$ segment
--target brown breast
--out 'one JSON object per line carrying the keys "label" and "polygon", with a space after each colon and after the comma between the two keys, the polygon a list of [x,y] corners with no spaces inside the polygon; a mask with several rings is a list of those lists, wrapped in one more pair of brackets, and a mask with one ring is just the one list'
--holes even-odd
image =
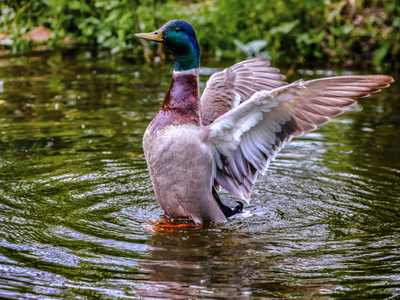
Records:
{"label": "brown breast", "polygon": [[165,96],[161,106],[157,114],[151,123],[150,127],[153,131],[169,125],[175,125],[192,124],[200,126],[199,103],[199,99],[198,76],[190,74],[188,75],[174,75],[172,78],[171,84],[168,91]]}

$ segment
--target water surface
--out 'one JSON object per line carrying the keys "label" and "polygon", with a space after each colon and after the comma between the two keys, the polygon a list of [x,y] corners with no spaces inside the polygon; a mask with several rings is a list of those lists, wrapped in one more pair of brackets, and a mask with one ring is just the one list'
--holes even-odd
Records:
{"label": "water surface", "polygon": [[[129,61],[101,54],[79,51],[50,53],[0,59],[0,296],[8,298],[51,299],[189,298],[204,299],[304,298],[311,299],[394,299],[400,295],[400,90],[397,83],[380,93],[364,99],[328,124],[300,138],[294,139],[271,165],[265,176],[260,176],[247,209],[252,216],[231,219],[228,224],[160,231],[153,231],[152,222],[163,219],[163,214],[156,202],[145,163],[141,142],[145,128],[155,114],[169,85],[172,65],[151,67],[142,61]],[[326,76],[364,73],[351,70],[325,70],[322,66],[318,69],[299,68],[288,80]],[[205,59],[201,73],[202,89],[210,74],[234,62],[218,63]],[[226,202],[233,197],[223,193],[222,199]]]}

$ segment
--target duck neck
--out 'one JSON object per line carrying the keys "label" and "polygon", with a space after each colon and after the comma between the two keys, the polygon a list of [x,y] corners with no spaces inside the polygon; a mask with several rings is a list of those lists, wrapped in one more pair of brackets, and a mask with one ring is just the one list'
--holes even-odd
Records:
{"label": "duck neck", "polygon": [[196,53],[195,51],[191,51],[185,54],[174,54],[174,71],[187,71],[199,68],[199,64],[200,56],[199,52]]}
{"label": "duck neck", "polygon": [[180,48],[177,47],[171,50],[173,51],[174,63],[174,71],[187,71],[199,68],[200,64],[200,52],[197,40],[193,39],[189,44],[185,44],[185,46]]}

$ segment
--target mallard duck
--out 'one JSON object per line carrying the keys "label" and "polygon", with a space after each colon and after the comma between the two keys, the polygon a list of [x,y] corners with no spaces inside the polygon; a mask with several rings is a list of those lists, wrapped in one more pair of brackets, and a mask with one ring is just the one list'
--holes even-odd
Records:
{"label": "mallard duck", "polygon": [[264,174],[270,162],[291,138],[313,130],[319,125],[329,122],[331,117],[343,113],[341,107],[350,106],[357,102],[351,98],[366,97],[395,81],[392,77],[384,75],[355,75],[323,78],[306,81],[301,80],[288,84],[276,68],[271,67],[269,62],[258,58],[242,61],[211,76],[201,97],[199,90],[200,51],[195,32],[187,22],[173,19],[154,32],[135,34],[136,37],[160,43],[173,52],[174,68],[171,83],[159,110],[144,134],[143,147],[151,179],[158,202],[168,216],[188,218],[197,224],[207,222],[226,223],[228,217],[241,212],[243,207],[241,203],[232,209],[222,203],[216,191],[221,187],[237,198],[248,202],[258,174]]}

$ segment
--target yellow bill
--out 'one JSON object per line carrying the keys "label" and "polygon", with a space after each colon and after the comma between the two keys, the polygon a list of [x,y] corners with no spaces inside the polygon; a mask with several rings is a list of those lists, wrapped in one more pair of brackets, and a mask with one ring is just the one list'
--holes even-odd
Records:
{"label": "yellow bill", "polygon": [[147,33],[138,33],[134,35],[136,37],[148,40],[157,42],[161,42],[163,41],[162,34],[163,32],[160,30],[158,30],[153,32]]}

